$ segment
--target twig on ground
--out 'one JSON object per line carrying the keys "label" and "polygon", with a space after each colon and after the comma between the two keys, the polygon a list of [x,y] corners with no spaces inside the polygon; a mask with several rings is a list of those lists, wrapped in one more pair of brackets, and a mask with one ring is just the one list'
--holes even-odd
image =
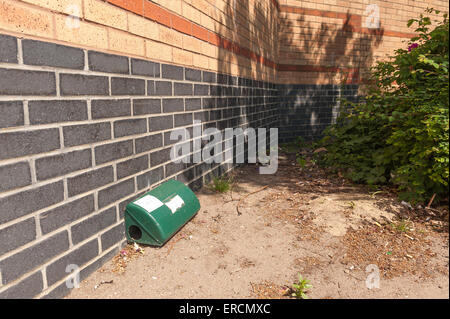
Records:
{"label": "twig on ground", "polygon": [[256,193],[261,191],[267,188],[270,185],[265,185],[265,186],[259,189],[257,189],[257,190],[247,194],[240,198],[238,203],[236,207],[238,215],[239,215],[243,214],[239,211],[239,207],[242,201],[249,196]]}
{"label": "twig on ground", "polygon": [[430,200],[427,206],[428,210],[431,206],[432,202],[433,202],[436,195],[437,194],[433,194],[433,195]]}
{"label": "twig on ground", "polygon": [[101,285],[106,284],[112,284],[113,282],[113,280],[108,280],[110,281],[102,281],[98,284],[94,286],[94,289],[96,289],[100,287]]}

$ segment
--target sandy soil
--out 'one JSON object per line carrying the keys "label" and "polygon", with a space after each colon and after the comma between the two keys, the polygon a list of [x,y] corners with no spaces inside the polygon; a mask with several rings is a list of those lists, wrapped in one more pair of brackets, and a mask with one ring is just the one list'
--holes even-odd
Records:
{"label": "sandy soil", "polygon": [[[256,166],[245,166],[236,170],[232,192],[221,194],[205,188],[197,194],[202,207],[197,215],[162,248],[144,247],[145,253],[127,262],[123,272],[117,272],[117,262],[123,258],[120,254],[84,281],[66,298],[289,298],[289,290],[300,272],[314,287],[308,291],[309,298],[449,298],[448,251],[448,209],[446,217],[421,214],[402,205],[388,192],[373,192],[364,187],[352,185],[337,177],[332,177],[314,166],[300,167],[286,154],[276,175],[259,175]],[[368,289],[366,267],[375,263],[380,269],[380,288]],[[240,198],[250,193],[241,203],[238,214],[236,207]]]}

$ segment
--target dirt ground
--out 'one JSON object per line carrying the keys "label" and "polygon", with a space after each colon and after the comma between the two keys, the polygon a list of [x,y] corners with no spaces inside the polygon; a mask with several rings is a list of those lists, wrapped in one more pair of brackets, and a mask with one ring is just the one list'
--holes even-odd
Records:
{"label": "dirt ground", "polygon": [[[112,260],[81,283],[80,288],[73,290],[67,298],[290,298],[290,287],[297,281],[299,273],[314,286],[306,293],[311,298],[449,298],[448,208],[430,210],[422,208],[412,209],[401,203],[387,190],[376,191],[352,184],[329,174],[309,163],[304,167],[297,165],[291,155],[285,154],[280,157],[279,171],[273,175],[259,175],[257,165],[247,165],[235,170],[232,192],[218,193],[205,187],[197,194],[201,204],[199,213],[162,248],[143,247],[143,254],[128,246]],[[366,272],[367,265],[377,265],[380,274],[379,288],[367,289],[366,280],[373,272]]]}

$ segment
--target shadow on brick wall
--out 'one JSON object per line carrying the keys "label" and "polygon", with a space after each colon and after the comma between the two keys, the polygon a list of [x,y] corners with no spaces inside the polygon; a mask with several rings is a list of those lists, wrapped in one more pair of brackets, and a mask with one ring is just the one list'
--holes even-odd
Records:
{"label": "shadow on brick wall", "polygon": [[[222,47],[219,51],[218,75],[210,84],[210,93],[213,98],[211,105],[203,103],[203,107],[209,113],[209,122],[203,125],[203,129],[214,127],[222,131],[223,137],[225,128],[249,127],[256,128],[277,126],[277,89],[274,83],[250,80],[263,72],[263,65],[255,63],[253,68],[238,68],[238,74],[232,71],[229,61],[236,63],[238,56]],[[221,26],[214,31],[222,36],[222,46],[229,47],[231,42],[236,43],[260,54],[264,55],[262,51],[264,40],[267,46],[274,46],[276,39],[269,37],[269,30],[275,27],[277,20],[268,20],[265,13],[265,9],[260,3],[254,8],[255,14],[251,20],[249,12],[249,0],[241,0],[233,2],[228,0],[225,10],[225,17],[220,20]],[[204,182],[208,183],[211,179],[222,174],[232,168],[233,163],[203,163],[194,168],[197,175],[212,169],[211,173],[206,174]],[[265,27],[260,30],[251,31],[255,20],[259,20]],[[191,169],[185,171],[180,175],[179,180],[190,180]],[[188,185],[195,190],[200,188],[203,182],[199,179]],[[236,138],[233,138],[234,151],[232,156],[236,157]],[[191,164],[181,164],[186,170]],[[225,140],[221,149],[226,150]],[[246,163],[248,156],[247,152],[244,156]],[[223,37],[229,40],[229,42],[223,41]],[[254,47],[250,47],[250,43],[255,43]],[[241,55],[239,59],[245,59]]]}
{"label": "shadow on brick wall", "polygon": [[[351,100],[357,99],[361,80],[366,77],[367,71],[374,61],[374,50],[381,44],[384,32],[383,26],[377,29],[362,29],[361,16],[347,13],[341,25],[334,27],[329,23],[322,22],[318,25],[309,21],[304,14],[296,14],[297,18],[293,20],[286,12],[278,12],[278,19],[271,18],[262,4],[257,2],[254,8],[250,8],[250,4],[248,0],[239,0],[234,8],[234,1],[228,0],[225,17],[220,20],[221,24],[215,31],[225,37],[265,57],[271,56],[262,49],[268,45],[273,54],[271,60],[279,64],[276,82],[283,81],[281,70],[288,70],[289,84],[279,84],[278,126],[280,142],[291,140],[298,136],[308,139],[318,139],[324,128],[332,124],[339,112],[339,99],[344,97]],[[245,59],[226,49],[220,49],[219,54],[219,73],[232,74],[231,65],[225,62]],[[253,62],[252,69],[238,68],[238,77],[255,77],[265,71],[261,64]],[[242,115],[243,121],[248,115],[245,107]],[[252,28],[258,22],[263,28]],[[250,9],[255,13],[250,15]]]}

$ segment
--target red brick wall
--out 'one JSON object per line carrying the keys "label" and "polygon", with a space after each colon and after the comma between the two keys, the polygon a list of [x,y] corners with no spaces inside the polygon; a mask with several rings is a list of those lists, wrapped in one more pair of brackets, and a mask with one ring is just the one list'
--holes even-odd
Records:
{"label": "red brick wall", "polygon": [[[374,61],[388,57],[394,50],[402,46],[403,42],[413,36],[413,28],[407,28],[407,20],[417,17],[428,7],[432,7],[448,13],[448,2],[439,0],[417,1],[408,0],[378,1],[358,0],[354,1],[334,0],[312,0],[308,1],[292,0],[279,0],[280,4],[279,52],[278,59],[280,69],[277,78],[281,83],[325,84],[332,83],[336,84],[346,79],[350,82],[358,82],[365,74],[369,66],[373,65]],[[379,28],[367,28],[369,15],[367,10],[369,5],[377,5],[379,12]]]}
{"label": "red brick wall", "polygon": [[[337,83],[346,78],[350,81],[358,81],[368,67],[377,59],[384,58],[411,36],[411,30],[406,27],[407,20],[420,14],[428,6],[448,12],[448,2],[439,0],[410,0],[378,1],[358,0],[354,1],[330,0],[152,0],[0,0],[0,31],[18,36],[41,39],[109,52],[123,54],[236,75],[284,83],[308,83],[312,84]],[[365,28],[366,8],[370,3],[379,7],[380,27],[375,29]],[[78,28],[70,28],[67,14],[76,14],[80,19]]]}

